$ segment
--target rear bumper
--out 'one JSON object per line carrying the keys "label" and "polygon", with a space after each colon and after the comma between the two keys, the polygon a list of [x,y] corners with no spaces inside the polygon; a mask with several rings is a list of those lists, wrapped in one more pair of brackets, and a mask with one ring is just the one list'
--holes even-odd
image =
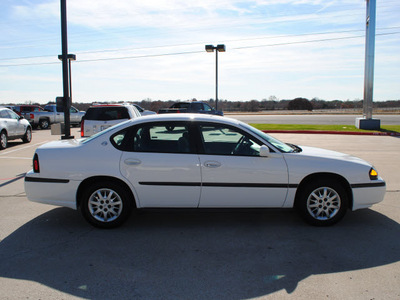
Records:
{"label": "rear bumper", "polygon": [[29,172],[25,178],[24,184],[27,197],[30,201],[58,206],[69,207],[67,208],[77,209],[76,194],[80,181],[69,180],[59,179],[41,178],[36,176],[32,176],[33,173]]}

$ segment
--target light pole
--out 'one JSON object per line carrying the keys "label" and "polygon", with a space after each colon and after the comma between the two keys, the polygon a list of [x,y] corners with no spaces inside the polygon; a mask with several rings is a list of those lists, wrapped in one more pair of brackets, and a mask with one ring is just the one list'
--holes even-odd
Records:
{"label": "light pole", "polygon": [[[74,54],[67,54],[68,64],[68,81],[69,91],[69,95],[70,101],[69,99],[70,105],[72,102],[72,83],[71,66],[71,61],[76,61],[76,55]],[[63,57],[62,55],[58,55],[58,59],[62,61]]]}
{"label": "light pole", "polygon": [[66,0],[60,0],[61,14],[61,36],[62,54],[58,56],[62,63],[63,85],[63,102],[64,114],[65,134],[61,139],[69,139],[74,138],[70,133],[70,114],[71,100],[70,96],[71,88],[70,84],[71,74],[71,60],[75,60],[76,56],[72,54],[70,56],[68,53],[67,28],[67,13]]}
{"label": "light pole", "polygon": [[225,52],[226,50],[226,48],[224,44],[218,44],[217,46],[209,45],[205,45],[205,50],[208,52],[214,52],[215,49],[217,51],[215,51],[216,53],[216,93],[215,100],[216,102],[215,109],[218,110],[218,52]]}
{"label": "light pole", "polygon": [[375,45],[376,14],[376,0],[367,0],[366,21],[365,65],[364,76],[364,88],[363,111],[363,118],[356,118],[356,127],[361,129],[378,130],[380,129],[380,120],[372,118],[373,104],[373,91],[374,69]]}

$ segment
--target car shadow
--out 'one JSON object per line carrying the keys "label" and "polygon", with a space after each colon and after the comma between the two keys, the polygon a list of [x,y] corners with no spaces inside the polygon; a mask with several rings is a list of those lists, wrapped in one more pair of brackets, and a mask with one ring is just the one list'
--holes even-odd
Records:
{"label": "car shadow", "polygon": [[0,277],[33,281],[74,296],[96,299],[142,298],[147,299],[241,299],[263,296],[284,289],[289,293],[293,292],[300,281],[314,274],[323,274],[349,271],[381,266],[399,261],[400,255],[400,228],[398,223],[372,210],[352,212],[338,224],[332,227],[322,228],[307,226],[292,210],[199,211],[152,211],[133,215],[122,227],[110,230],[96,229],[87,224],[77,212],[64,208],[56,208],[34,219],[17,230],[0,242]]}
{"label": "car shadow", "polygon": [[[0,151],[4,151],[4,152],[13,148],[19,145],[23,145],[25,143],[20,139],[17,139],[13,140],[9,140],[7,143],[7,148]],[[0,152],[0,154],[1,153],[3,152]]]}

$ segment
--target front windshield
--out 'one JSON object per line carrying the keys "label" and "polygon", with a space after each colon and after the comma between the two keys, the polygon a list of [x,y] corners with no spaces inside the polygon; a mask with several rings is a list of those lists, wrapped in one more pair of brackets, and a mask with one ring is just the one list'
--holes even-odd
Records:
{"label": "front windshield", "polygon": [[127,120],[123,122],[122,122],[108,128],[93,135],[85,139],[83,139],[81,143],[85,144],[86,143],[102,135],[108,133],[106,132],[112,131],[117,128],[124,125],[125,124],[131,121],[132,120]]}
{"label": "front windshield", "polygon": [[245,123],[240,123],[241,126],[252,132],[252,133],[266,141],[282,152],[286,153],[293,152],[295,149],[288,145],[257,129]]}

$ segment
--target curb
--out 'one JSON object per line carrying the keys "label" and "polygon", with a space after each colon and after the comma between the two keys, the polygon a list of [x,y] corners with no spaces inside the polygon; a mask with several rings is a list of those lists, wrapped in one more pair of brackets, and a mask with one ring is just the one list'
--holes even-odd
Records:
{"label": "curb", "polygon": [[302,130],[304,131],[298,130],[263,130],[263,132],[268,133],[285,133],[306,134],[326,134],[347,135],[358,135],[379,136],[389,136],[400,137],[400,133],[394,132],[356,132],[336,131],[327,131],[307,130]]}

